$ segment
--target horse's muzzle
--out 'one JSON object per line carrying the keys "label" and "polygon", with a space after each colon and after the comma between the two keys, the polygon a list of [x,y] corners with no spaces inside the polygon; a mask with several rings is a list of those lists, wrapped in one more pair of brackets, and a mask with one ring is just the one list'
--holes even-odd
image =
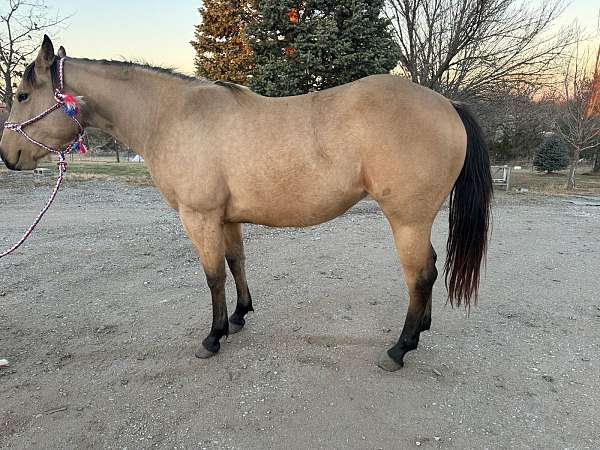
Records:
{"label": "horse's muzzle", "polygon": [[21,150],[18,151],[17,155],[17,159],[15,163],[11,163],[6,157],[5,159],[4,153],[0,147],[0,157],[5,165],[9,170],[15,171],[19,171],[18,165],[20,158],[21,154]]}

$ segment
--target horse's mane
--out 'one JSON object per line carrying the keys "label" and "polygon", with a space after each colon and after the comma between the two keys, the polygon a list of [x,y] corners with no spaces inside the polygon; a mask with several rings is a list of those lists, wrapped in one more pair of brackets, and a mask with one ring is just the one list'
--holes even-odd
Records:
{"label": "horse's mane", "polygon": [[98,59],[78,58],[74,58],[75,60],[80,61],[100,64],[102,65],[138,68],[158,73],[175,77],[181,79],[191,81],[208,81],[185,74],[174,67],[170,67],[154,66],[142,60],[116,60]]}
{"label": "horse's mane", "polygon": [[188,81],[194,83],[209,84],[213,84],[227,88],[234,92],[241,92],[247,90],[244,87],[231,82],[220,80],[213,81],[206,78],[191,76],[181,72],[176,68],[172,67],[154,66],[144,61],[130,60],[113,60],[99,59],[101,60],[82,58],[76,58],[77,60],[86,62],[97,63],[104,65],[138,68]]}
{"label": "horse's mane", "polygon": [[[188,81],[193,83],[212,84],[224,87],[235,93],[246,91],[246,88],[231,82],[220,80],[214,81],[204,78],[196,77],[185,74],[173,67],[164,67],[151,65],[144,61],[122,60],[112,60],[100,59],[100,60],[84,58],[73,58],[79,61],[93,63],[97,63],[103,65],[138,68]],[[30,85],[35,85],[36,81],[35,66],[35,62],[31,62],[24,71],[23,77]],[[58,58],[55,59],[51,67],[52,82],[54,86],[57,87],[57,72]]]}

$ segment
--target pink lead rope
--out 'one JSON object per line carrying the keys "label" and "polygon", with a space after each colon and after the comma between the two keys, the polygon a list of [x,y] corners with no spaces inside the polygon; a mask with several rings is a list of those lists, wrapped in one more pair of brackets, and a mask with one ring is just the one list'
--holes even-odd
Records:
{"label": "pink lead rope", "polygon": [[[35,219],[32,224],[17,243],[3,253],[0,253],[0,259],[12,253],[22,245],[32,233],[54,201],[63,181],[67,168],[67,163],[65,159],[65,155],[77,150],[82,153],[86,152],[84,141],[84,128],[75,116],[80,112],[79,104],[80,98],[73,95],[64,93],[64,79],[63,74],[64,58],[60,58],[58,66],[58,77],[59,87],[55,89],[54,98],[56,103],[43,112],[32,118],[22,123],[9,122],[5,123],[4,127],[9,130],[19,133],[32,143],[42,148],[59,156],[58,166],[59,174],[54,188],[46,204]],[[55,149],[36,140],[26,133],[23,128],[42,119],[59,108],[73,120],[78,129],[78,136],[63,150]]]}
{"label": "pink lead rope", "polygon": [[32,233],[44,215],[52,204],[61,186],[67,167],[67,163],[64,158],[64,154],[60,154],[58,165],[59,170],[59,174],[54,188],[46,204],[42,209],[32,224],[23,235],[18,242],[14,244],[11,248],[0,254],[0,259],[12,253],[22,245]]}

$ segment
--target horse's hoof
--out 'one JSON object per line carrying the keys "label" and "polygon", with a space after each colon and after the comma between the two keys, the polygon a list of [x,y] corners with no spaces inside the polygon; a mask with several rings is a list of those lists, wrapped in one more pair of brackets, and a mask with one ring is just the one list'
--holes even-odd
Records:
{"label": "horse's hoof", "polygon": [[200,359],[207,359],[212,357],[218,353],[210,351],[203,346],[201,346],[201,348],[195,352],[195,356]]}
{"label": "horse's hoof", "polygon": [[241,331],[243,328],[245,324],[245,319],[242,317],[238,317],[234,312],[229,319],[229,334],[235,334]]}
{"label": "horse's hoof", "polygon": [[232,322],[230,322],[229,325],[229,334],[235,334],[239,332],[244,328],[244,324],[240,324]]}
{"label": "horse's hoof", "polygon": [[398,370],[403,367],[403,363],[399,363],[392,359],[386,351],[382,355],[377,362],[377,365],[382,369],[389,372],[393,372]]}

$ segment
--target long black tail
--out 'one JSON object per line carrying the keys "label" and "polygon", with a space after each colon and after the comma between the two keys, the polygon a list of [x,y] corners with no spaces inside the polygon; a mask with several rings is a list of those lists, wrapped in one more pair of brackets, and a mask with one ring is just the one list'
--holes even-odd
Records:
{"label": "long black tail", "polygon": [[447,258],[445,264],[445,280],[450,303],[460,305],[463,300],[467,308],[472,302],[477,303],[481,263],[487,252],[488,235],[491,219],[491,203],[493,192],[488,149],[483,131],[474,117],[462,103],[452,103],[463,123],[467,134],[466,158],[461,172],[450,195],[449,212],[449,234],[447,244]]}

